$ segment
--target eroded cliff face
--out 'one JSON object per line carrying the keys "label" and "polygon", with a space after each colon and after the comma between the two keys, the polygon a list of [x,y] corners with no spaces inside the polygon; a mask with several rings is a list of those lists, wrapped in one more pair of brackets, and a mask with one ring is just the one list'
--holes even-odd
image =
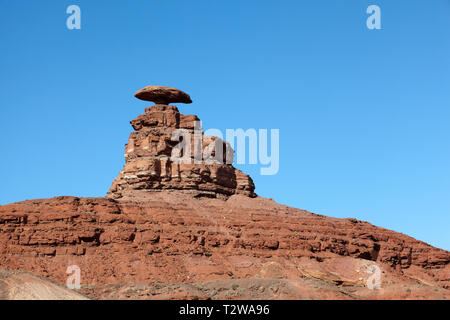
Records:
{"label": "eroded cliff face", "polygon": [[[69,265],[78,265],[82,272],[82,284],[91,285],[87,291],[94,297],[118,297],[109,289],[109,295],[105,293],[105,286],[112,284],[145,283],[185,284],[212,281],[236,281],[240,279],[283,279],[292,283],[317,279],[333,285],[338,289],[327,288],[326,293],[313,289],[318,283],[302,283],[302,290],[307,290],[310,298],[350,298],[342,292],[350,288],[361,291],[355,298],[367,297],[378,298],[403,298],[399,293],[407,294],[407,287],[420,298],[449,297],[450,279],[449,252],[435,248],[407,236],[352,219],[336,219],[277,204],[269,199],[259,197],[251,198],[240,195],[231,196],[228,200],[203,198],[197,199],[183,192],[167,191],[154,193],[152,198],[141,201],[65,197],[21,202],[0,207],[0,268],[27,270],[64,283],[67,277],[66,270]],[[364,287],[369,275],[366,271],[371,264],[376,264],[383,272],[381,282],[382,290],[370,290]],[[171,298],[168,290],[154,297]],[[234,297],[256,298],[243,293]],[[302,298],[293,293],[283,298]],[[174,288],[173,297],[178,297]]]}
{"label": "eroded cliff face", "polygon": [[[145,113],[130,122],[135,130],[130,134],[129,141],[126,146],[125,157],[126,163],[123,169],[113,183],[108,193],[108,197],[116,199],[124,198],[141,199],[151,196],[151,191],[172,190],[183,190],[195,197],[201,197],[226,198],[234,194],[240,194],[253,197],[255,187],[251,178],[232,166],[233,152],[229,144],[216,137],[205,136],[199,127],[197,131],[195,126],[201,124],[197,116],[180,114],[177,107],[169,105],[155,105],[146,109]],[[174,161],[172,156],[175,152],[181,161]],[[185,145],[185,150],[181,150],[180,145]],[[181,153],[186,152],[186,147],[189,151],[189,155]]]}

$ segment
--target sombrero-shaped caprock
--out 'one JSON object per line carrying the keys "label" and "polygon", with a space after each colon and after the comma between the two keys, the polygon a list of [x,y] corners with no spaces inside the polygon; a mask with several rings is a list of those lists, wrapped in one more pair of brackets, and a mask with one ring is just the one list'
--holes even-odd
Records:
{"label": "sombrero-shaped caprock", "polygon": [[156,104],[160,104],[167,105],[171,103],[185,103],[187,104],[192,103],[190,96],[184,92],[175,88],[162,86],[148,86],[142,89],[141,89],[135,93],[135,97],[142,100],[147,101],[151,101]]}

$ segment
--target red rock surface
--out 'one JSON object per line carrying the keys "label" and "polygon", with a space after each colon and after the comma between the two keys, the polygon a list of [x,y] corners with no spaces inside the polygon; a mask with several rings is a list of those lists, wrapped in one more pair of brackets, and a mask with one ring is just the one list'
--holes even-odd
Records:
{"label": "red rock surface", "polygon": [[[130,122],[136,131],[131,133],[125,152],[126,164],[113,183],[108,193],[108,197],[115,198],[142,199],[149,196],[149,191],[174,190],[184,190],[196,197],[227,197],[234,194],[241,194],[253,197],[255,187],[251,178],[232,166],[233,151],[227,143],[216,137],[204,136],[201,130],[194,131],[195,123],[200,120],[195,116],[180,114],[176,106],[155,105],[146,109],[146,112]],[[189,161],[176,162],[172,160],[172,155],[175,148],[177,151],[179,140],[171,138],[175,130],[182,130],[189,135],[190,157],[186,157]],[[202,150],[197,153],[200,157],[200,163],[195,163],[195,150],[196,144]],[[216,151],[221,151],[222,155],[216,155]]]}
{"label": "red rock surface", "polygon": [[[121,291],[107,290],[107,285],[144,284],[164,283],[165,292],[159,292],[152,287],[150,298],[205,297],[179,286],[171,292],[169,286],[202,283],[212,291],[215,281],[229,281],[216,284],[222,286],[242,283],[243,279],[252,280],[264,287],[264,281],[271,280],[269,287],[281,279],[289,281],[283,285],[304,288],[280,296],[274,295],[266,298],[349,298],[346,289],[352,287],[354,298],[403,298],[400,293],[421,298],[449,298],[449,269],[450,254],[407,236],[352,219],[331,218],[277,204],[270,199],[235,195],[226,200],[218,199],[196,199],[185,193],[168,191],[156,193],[144,201],[115,200],[111,199],[62,197],[50,199],[25,201],[0,207],[0,268],[27,270],[63,283],[67,276],[65,272],[69,265],[78,265],[82,271],[82,283],[91,296],[97,298],[118,298]],[[382,270],[382,290],[369,290],[363,286],[368,276],[364,269],[375,262]],[[218,298],[256,298],[258,292],[249,291],[225,296],[216,293]],[[138,298],[137,294],[131,294],[129,298]]]}
{"label": "red rock surface", "polygon": [[190,96],[184,92],[178,89],[170,87],[160,86],[148,86],[139,90],[135,93],[135,97],[142,100],[155,102],[157,104],[162,104],[166,105],[172,103],[188,103],[186,104],[192,103]]}

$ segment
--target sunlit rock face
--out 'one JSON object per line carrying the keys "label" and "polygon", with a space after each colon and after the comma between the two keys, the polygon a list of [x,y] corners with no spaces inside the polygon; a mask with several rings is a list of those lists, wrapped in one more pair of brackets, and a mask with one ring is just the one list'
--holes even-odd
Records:
{"label": "sunlit rock face", "polygon": [[[199,117],[192,115],[181,114],[175,105],[156,104],[145,109],[145,113],[130,122],[135,131],[130,134],[129,141],[126,146],[125,155],[126,164],[113,183],[107,196],[114,199],[127,198],[141,198],[147,196],[146,192],[166,190],[183,190],[195,197],[203,197],[226,198],[232,195],[237,194],[253,197],[255,187],[251,178],[232,166],[233,158],[233,151],[229,144],[217,137],[205,136],[201,130]],[[152,99],[156,101],[169,100],[168,93],[163,90],[150,91]],[[173,92],[177,89],[170,88],[170,97],[184,96]],[[157,92],[163,97],[158,98]]]}

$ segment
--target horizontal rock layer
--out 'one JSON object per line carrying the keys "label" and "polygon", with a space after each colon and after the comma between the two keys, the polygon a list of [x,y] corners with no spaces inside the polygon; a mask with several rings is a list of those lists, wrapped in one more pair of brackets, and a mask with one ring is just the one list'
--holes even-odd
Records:
{"label": "horizontal rock layer", "polygon": [[[131,121],[132,126],[136,131],[131,133],[126,147],[125,156],[126,164],[113,183],[107,196],[115,199],[124,198],[142,198],[149,194],[142,191],[179,190],[188,190],[193,196],[226,197],[236,194],[240,194],[253,197],[255,187],[251,178],[232,166],[233,152],[229,144],[216,137],[204,136],[200,129],[194,132],[195,123],[200,121],[196,116],[180,114],[176,106],[156,105],[146,109],[146,113]],[[174,140],[173,134],[178,128],[189,135],[190,161],[175,162],[172,158],[174,147],[177,151],[176,155],[183,156],[177,148],[181,140]],[[201,151],[197,153],[201,158],[195,158],[197,145]],[[221,151],[222,155],[216,155],[216,151]]]}
{"label": "horizontal rock layer", "polygon": [[404,235],[353,219],[340,219],[327,217],[277,204],[270,199],[235,195],[226,200],[201,198],[196,200],[184,192],[168,192],[153,193],[153,197],[143,202],[95,198],[60,197],[51,199],[25,201],[0,207],[0,268],[23,269],[65,283],[66,269],[69,265],[77,265],[82,269],[82,284],[93,284],[153,282],[187,283],[235,278],[269,278],[298,279],[306,277],[322,277],[340,284],[348,280],[327,275],[330,271],[320,271],[320,267],[311,263],[325,266],[330,259],[345,257],[378,264],[383,270],[383,277],[395,275],[439,288],[450,288],[450,252],[433,247]]}

